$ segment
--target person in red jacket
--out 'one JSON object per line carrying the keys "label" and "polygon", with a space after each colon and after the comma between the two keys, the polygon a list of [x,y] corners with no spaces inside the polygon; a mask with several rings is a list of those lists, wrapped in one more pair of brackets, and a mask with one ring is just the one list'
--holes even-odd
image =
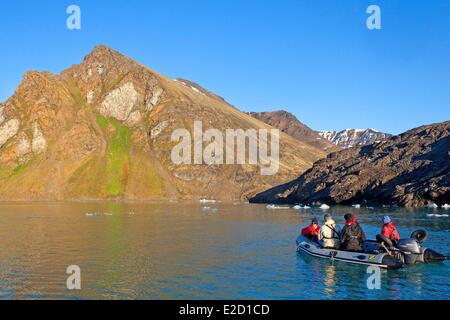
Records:
{"label": "person in red jacket", "polygon": [[303,229],[302,228],[301,234],[306,237],[312,241],[318,241],[318,236],[321,228],[318,222],[318,219],[313,217],[311,225]]}
{"label": "person in red jacket", "polygon": [[393,226],[392,220],[389,216],[385,216],[383,219],[383,225],[381,233],[381,235],[389,239],[394,242],[395,242],[394,245],[400,240],[400,236],[397,230],[394,225]]}

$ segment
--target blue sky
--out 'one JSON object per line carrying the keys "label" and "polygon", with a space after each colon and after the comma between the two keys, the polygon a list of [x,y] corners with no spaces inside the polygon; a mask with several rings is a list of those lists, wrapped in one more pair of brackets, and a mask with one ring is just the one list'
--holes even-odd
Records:
{"label": "blue sky", "polygon": [[[4,101],[12,94],[26,70],[46,70],[58,72],[80,61],[96,44],[105,44],[128,55],[153,69],[170,77],[180,77],[192,80],[217,93],[244,111],[288,110],[314,129],[372,128],[396,134],[423,124],[450,120],[450,0],[421,1],[305,0],[223,0],[171,0],[159,1],[147,0],[31,1],[1,1],[0,17],[1,39],[0,62],[0,100]],[[378,4],[382,11],[382,30],[372,32],[366,28],[366,10],[369,4]],[[82,30],[72,32],[66,28],[66,8],[72,4],[80,5],[82,13]]]}

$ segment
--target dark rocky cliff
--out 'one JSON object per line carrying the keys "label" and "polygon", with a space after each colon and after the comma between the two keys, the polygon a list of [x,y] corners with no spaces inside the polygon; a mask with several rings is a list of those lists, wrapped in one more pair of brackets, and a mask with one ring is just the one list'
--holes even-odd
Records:
{"label": "dark rocky cliff", "polygon": [[356,147],[330,154],[326,159],[320,160],[308,171],[292,182],[273,188],[254,197],[251,201],[255,203],[310,203],[345,204],[395,205],[409,207],[419,207],[435,203],[439,204],[450,203],[450,121],[424,126],[412,130],[384,141],[361,147]]}

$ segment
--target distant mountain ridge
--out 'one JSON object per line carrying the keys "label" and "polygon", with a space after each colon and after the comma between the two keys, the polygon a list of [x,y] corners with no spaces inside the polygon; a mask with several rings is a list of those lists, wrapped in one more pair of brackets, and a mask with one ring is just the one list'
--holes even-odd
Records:
{"label": "distant mountain ridge", "polygon": [[392,135],[380,132],[376,130],[372,129],[347,129],[340,131],[321,131],[317,133],[324,138],[336,145],[342,148],[348,148],[367,145],[378,141],[382,141],[388,138],[392,137]]}
{"label": "distant mountain ridge", "polygon": [[326,204],[352,205],[357,204],[421,207],[428,205],[442,205],[450,203],[450,121],[419,127],[397,136],[391,137],[386,140],[368,145],[346,149],[329,155],[325,158],[316,162],[312,168],[295,180],[286,184],[273,188],[254,197],[251,201],[255,203]]}
{"label": "distant mountain ridge", "polygon": [[255,118],[264,122],[282,131],[296,139],[309,145],[323,150],[328,153],[339,150],[340,148],[321,136],[316,132],[301,122],[292,114],[286,111],[280,110],[281,111],[269,112],[249,112],[248,114]]}

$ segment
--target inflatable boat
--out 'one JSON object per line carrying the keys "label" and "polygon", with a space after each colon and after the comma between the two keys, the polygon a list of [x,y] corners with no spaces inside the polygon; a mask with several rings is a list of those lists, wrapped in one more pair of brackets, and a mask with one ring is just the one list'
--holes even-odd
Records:
{"label": "inflatable boat", "polygon": [[411,238],[400,240],[395,246],[387,239],[378,236],[376,241],[365,241],[362,246],[364,251],[358,252],[353,252],[327,248],[322,247],[319,243],[311,240],[303,236],[298,237],[297,242],[297,252],[302,252],[314,257],[322,258],[356,264],[372,266],[376,266],[387,269],[399,269],[406,265],[412,265],[421,262],[425,263],[442,261],[447,259],[447,257],[429,249],[422,248],[421,244],[426,240],[426,232],[422,230],[418,230],[411,235]]}

